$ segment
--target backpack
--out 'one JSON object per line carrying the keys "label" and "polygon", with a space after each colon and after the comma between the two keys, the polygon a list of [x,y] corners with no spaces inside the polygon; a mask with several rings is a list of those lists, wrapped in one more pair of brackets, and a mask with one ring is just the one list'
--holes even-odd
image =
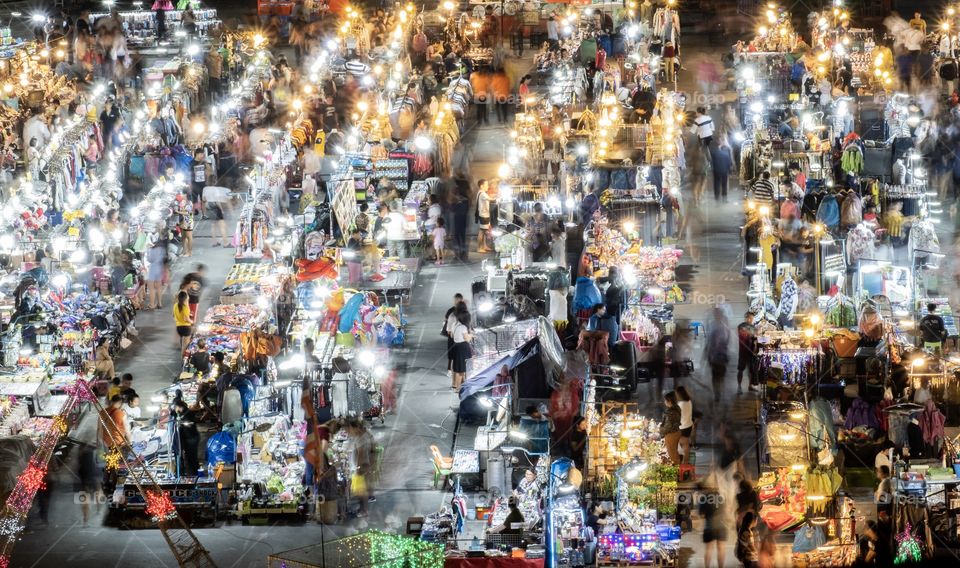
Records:
{"label": "backpack", "polygon": [[958,75],[957,64],[955,60],[949,59],[942,62],[939,68],[939,75],[944,80],[951,81],[956,79]]}

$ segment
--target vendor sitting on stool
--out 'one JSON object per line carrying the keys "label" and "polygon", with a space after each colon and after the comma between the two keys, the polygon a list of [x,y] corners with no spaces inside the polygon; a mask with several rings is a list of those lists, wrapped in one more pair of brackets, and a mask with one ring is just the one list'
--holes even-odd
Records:
{"label": "vendor sitting on stool", "polygon": [[517,497],[511,496],[508,501],[510,511],[502,525],[494,528],[489,532],[501,534],[522,534],[522,526],[525,521],[523,515],[517,505]]}

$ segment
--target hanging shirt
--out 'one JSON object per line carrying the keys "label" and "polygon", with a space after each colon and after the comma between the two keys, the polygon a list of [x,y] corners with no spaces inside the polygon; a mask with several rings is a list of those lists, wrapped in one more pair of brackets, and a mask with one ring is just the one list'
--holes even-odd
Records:
{"label": "hanging shirt", "polygon": [[766,266],[768,270],[772,270],[774,261],[772,248],[777,239],[771,232],[760,236],[758,240],[761,250],[761,260]]}

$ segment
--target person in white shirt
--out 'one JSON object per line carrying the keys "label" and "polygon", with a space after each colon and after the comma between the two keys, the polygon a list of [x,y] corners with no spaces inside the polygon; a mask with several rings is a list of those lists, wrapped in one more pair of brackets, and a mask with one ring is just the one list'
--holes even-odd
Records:
{"label": "person in white shirt", "polygon": [[694,127],[699,140],[705,146],[709,146],[712,141],[715,129],[715,126],[711,117],[706,114],[706,109],[700,106],[697,110],[697,115],[694,120]]}
{"label": "person in white shirt", "polygon": [[690,455],[691,440],[694,428],[693,405],[692,399],[684,386],[678,386],[675,390],[677,401],[677,405],[680,410],[680,439],[679,443],[683,456],[682,463],[689,463]]}
{"label": "person in white shirt", "polygon": [[400,257],[404,249],[404,239],[405,235],[404,226],[406,221],[402,212],[398,210],[396,204],[387,217],[388,221],[385,226],[387,241],[388,255],[394,257]]}
{"label": "person in white shirt", "polygon": [[891,450],[895,447],[893,443],[888,440],[882,445],[882,449],[875,455],[875,471],[879,473],[881,466],[886,466],[892,471],[893,466],[891,457],[892,453]]}
{"label": "person in white shirt", "polygon": [[548,20],[547,25],[547,34],[551,49],[554,49],[559,46],[559,36],[558,25],[555,16],[551,15]]}

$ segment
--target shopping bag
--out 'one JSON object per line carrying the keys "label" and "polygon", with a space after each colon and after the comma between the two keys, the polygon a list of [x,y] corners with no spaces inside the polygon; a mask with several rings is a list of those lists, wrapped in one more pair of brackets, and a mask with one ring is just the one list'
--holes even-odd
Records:
{"label": "shopping bag", "polygon": [[353,495],[361,496],[365,496],[367,493],[367,486],[365,478],[362,474],[356,473],[351,477],[351,491]]}

